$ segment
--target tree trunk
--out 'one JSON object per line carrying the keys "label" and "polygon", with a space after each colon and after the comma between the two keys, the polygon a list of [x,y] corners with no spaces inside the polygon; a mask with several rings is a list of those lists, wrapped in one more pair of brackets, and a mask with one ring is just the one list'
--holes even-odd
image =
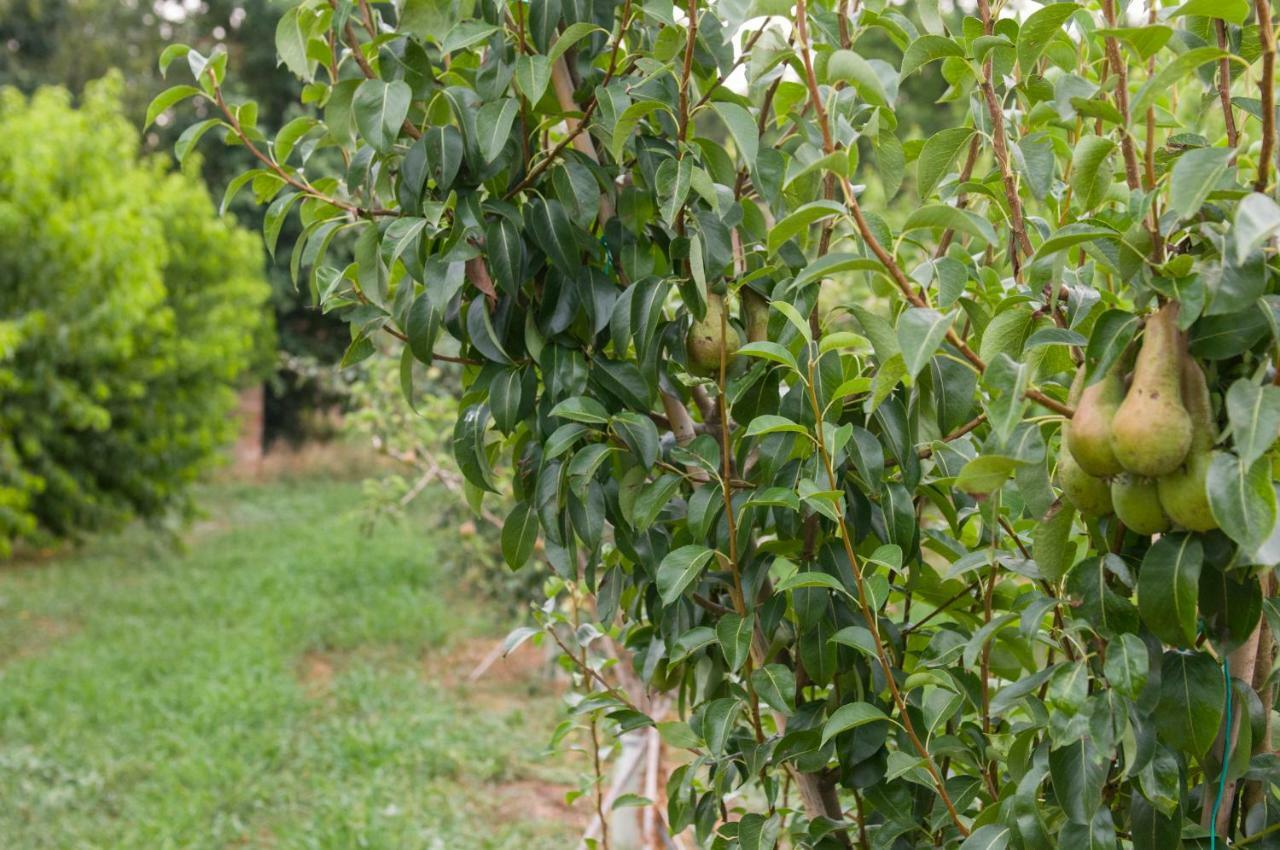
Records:
{"label": "tree trunk", "polygon": [[[1264,723],[1264,732],[1262,740],[1254,743],[1254,753],[1272,752],[1271,717],[1273,705],[1273,689],[1270,678],[1274,660],[1275,641],[1265,618],[1261,622],[1257,657],[1253,678],[1253,687],[1258,693],[1262,702]],[[1265,801],[1265,787],[1261,781],[1255,780],[1246,783],[1244,795],[1244,809],[1246,814],[1255,806]],[[1261,580],[1264,600],[1272,595],[1271,576],[1265,574]]]}
{"label": "tree trunk", "polygon": [[[802,773],[792,770],[793,780],[803,800],[805,809],[810,818],[827,817],[836,820],[843,820],[843,814],[839,801],[833,776],[829,772],[815,773]],[[842,830],[832,834],[847,848],[852,847],[846,830]]]}
{"label": "tree trunk", "polygon": [[[1246,642],[1229,654],[1229,666],[1232,679],[1253,684],[1262,627],[1261,621]],[[1218,834],[1224,837],[1228,835],[1233,811],[1233,802],[1237,781],[1229,778],[1223,789],[1222,798],[1223,802],[1216,820]],[[1247,711],[1247,707],[1241,705],[1241,709],[1233,712],[1231,729],[1223,729],[1214,749],[1221,763],[1224,759],[1224,740],[1229,739],[1232,752],[1238,740],[1240,724]],[[1212,809],[1218,787],[1213,777],[1206,777],[1206,791],[1202,805],[1201,825],[1207,828],[1213,818]]]}

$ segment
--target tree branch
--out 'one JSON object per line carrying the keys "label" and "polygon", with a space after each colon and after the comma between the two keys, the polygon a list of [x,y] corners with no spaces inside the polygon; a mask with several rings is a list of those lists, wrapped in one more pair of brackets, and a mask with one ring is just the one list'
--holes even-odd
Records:
{"label": "tree branch", "polygon": [[1272,160],[1275,154],[1276,138],[1274,85],[1276,52],[1276,38],[1271,17],[1271,8],[1269,0],[1255,0],[1262,50],[1262,70],[1260,89],[1263,135],[1258,166],[1258,175],[1254,185],[1255,191],[1264,192],[1269,188]]}

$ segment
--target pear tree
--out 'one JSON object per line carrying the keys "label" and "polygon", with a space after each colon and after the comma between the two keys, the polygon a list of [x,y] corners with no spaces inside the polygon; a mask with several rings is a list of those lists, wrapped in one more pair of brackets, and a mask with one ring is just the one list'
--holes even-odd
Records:
{"label": "pear tree", "polygon": [[[550,571],[531,632],[558,644],[581,689],[563,731],[586,729],[594,759],[583,787],[600,820],[590,842],[609,847],[608,809],[638,803],[676,847],[738,848],[1134,848],[1280,847],[1280,765],[1272,742],[1277,517],[1275,441],[1280,427],[1274,19],[1269,0],[906,3],[876,0],[485,0],[293,0],[275,36],[280,60],[303,81],[299,115],[270,136],[257,126],[255,104],[224,93],[235,58],[170,45],[160,66],[192,78],[157,98],[153,114],[195,99],[207,115],[178,142],[184,152],[206,133],[247,148],[258,164],[229,185],[265,203],[268,246],[291,215],[303,228],[290,261],[299,286],[351,327],[349,363],[393,343],[410,404],[420,363],[447,364],[462,376],[452,450],[474,503],[509,498],[501,542],[512,569],[538,559]],[[604,739],[638,733],[664,742],[666,774],[639,795],[614,796],[600,764]],[[938,81],[948,126],[923,137],[900,119],[920,78]]]}

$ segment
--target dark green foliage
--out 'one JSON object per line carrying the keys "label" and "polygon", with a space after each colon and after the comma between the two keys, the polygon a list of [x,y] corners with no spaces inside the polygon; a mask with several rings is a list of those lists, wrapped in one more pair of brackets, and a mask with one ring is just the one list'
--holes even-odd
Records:
{"label": "dark green foliage", "polygon": [[[1019,17],[939,17],[936,3],[619,3],[329,4],[307,0],[286,10],[275,46],[315,102],[314,155],[277,160],[223,91],[227,66],[173,45],[167,59],[194,58],[196,86],[169,95],[221,108],[220,131],[262,154],[250,180],[261,201],[300,212],[294,271],[324,309],[351,324],[353,362],[395,336],[418,358],[464,365],[454,455],[474,502],[511,495],[505,553],[515,567],[535,551],[556,574],[536,615],[583,668],[606,634],[647,688],[673,694],[678,718],[654,717],[668,743],[691,751],[667,787],[667,822],[708,848],[1071,848],[1198,839],[1220,777],[1224,655],[1236,652],[1236,675],[1251,692],[1262,582],[1280,558],[1272,466],[1280,399],[1267,390],[1276,338],[1274,128],[1247,117],[1271,36],[1250,23],[1250,4],[1193,2],[1146,29],[1125,29],[1114,3],[1050,4]],[[1061,446],[1075,379],[1129,366],[1134,345],[1157,338],[1170,359],[1187,349],[1206,371],[1218,438],[1204,486],[1219,531],[1150,536],[1167,524],[1148,480],[1156,520],[1138,534],[1111,517],[1111,482],[1077,476]],[[617,731],[637,721],[636,695],[608,670],[578,680],[591,695],[576,711]],[[925,74],[958,113],[921,139],[896,110]],[[1273,776],[1268,758],[1245,774],[1256,739],[1249,726],[1227,768],[1265,806]],[[1222,61],[1239,71],[1229,133],[1211,86]],[[1239,837],[1260,819],[1233,819],[1231,794],[1218,827]],[[743,287],[769,304],[767,321],[745,315]],[[1219,55],[1210,18],[1218,13],[1231,53]],[[344,168],[318,156],[340,147]],[[354,264],[330,251],[352,244]],[[1082,510],[1063,509],[1061,486]]]}

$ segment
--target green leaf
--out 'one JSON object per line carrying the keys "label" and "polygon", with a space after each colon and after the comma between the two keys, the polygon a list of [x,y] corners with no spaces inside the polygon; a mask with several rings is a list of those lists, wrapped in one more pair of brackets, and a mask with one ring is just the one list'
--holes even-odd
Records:
{"label": "green leaf", "polygon": [[745,432],[745,436],[750,437],[782,432],[788,432],[807,435],[808,431],[805,427],[784,417],[771,414],[763,414],[753,419]]}
{"label": "green leaf", "polygon": [[759,147],[759,137],[757,124],[746,109],[734,103],[725,101],[713,101],[711,106],[727,127],[734,142],[738,153],[746,165],[751,168],[755,168]]}
{"label": "green leaf", "polygon": [[1033,262],[1038,262],[1051,255],[1083,243],[1105,238],[1114,238],[1119,236],[1114,230],[1084,223],[1073,223],[1065,226],[1057,231],[1042,243],[1036,251]]}
{"label": "green leaf", "polygon": [[964,841],[960,846],[958,850],[1005,850],[1012,838],[1012,829],[1006,825],[989,823],[975,829]]}
{"label": "green leaf", "polygon": [[638,126],[643,119],[660,109],[664,109],[670,112],[670,107],[662,101],[652,100],[647,100],[634,103],[627,107],[618,118],[614,126],[610,141],[610,153],[615,162],[621,163],[623,158],[623,150],[627,141],[635,134]]}
{"label": "green leaf", "polygon": [[659,564],[656,580],[659,593],[664,604],[671,605],[699,575],[704,567],[716,552],[703,545],[686,545],[671,551]]}
{"label": "green leaf", "polygon": [[775,224],[768,234],[768,247],[771,254],[776,253],[781,246],[804,231],[814,223],[844,213],[844,206],[836,201],[818,200],[803,205]]}
{"label": "green leaf", "polygon": [[852,598],[852,594],[835,576],[819,571],[806,571],[794,573],[781,581],[774,588],[775,592],[784,592],[804,587],[820,587],[837,592]]}
{"label": "green leaf", "polygon": [[777,343],[765,341],[748,344],[739,348],[738,354],[742,356],[757,357],[779,363],[787,366],[794,372],[799,373],[799,368],[794,356],[785,348]]}
{"label": "green leaf", "polygon": [[522,413],[525,409],[525,371],[515,366],[499,370],[489,383],[489,398],[495,426],[503,434],[511,434],[520,422]]}
{"label": "green leaf", "polygon": [[964,49],[953,40],[939,35],[924,35],[911,42],[904,53],[899,74],[903,79],[929,62],[948,57],[964,58]]}
{"label": "green leaf", "polygon": [[754,615],[748,614],[745,618],[732,612],[721,616],[716,626],[717,638],[722,649],[728,668],[731,672],[737,672],[749,657],[755,622]]}
{"label": "green leaf", "polygon": [[178,85],[163,91],[152,100],[147,109],[143,127],[144,131],[153,124],[157,117],[172,106],[188,98],[202,94],[200,89],[189,85]]}
{"label": "green leaf", "polygon": [[796,684],[795,673],[784,664],[769,664],[753,671],[750,678],[753,687],[760,698],[773,709],[789,715],[795,711],[794,699]]}
{"label": "green leaf", "polygon": [[1245,0],[1189,0],[1171,13],[1170,18],[1174,18],[1182,16],[1198,16],[1222,19],[1237,25],[1242,25],[1250,13],[1250,4]]}
{"label": "green leaf", "polygon": [[949,229],[971,235],[991,245],[997,244],[998,239],[990,223],[984,218],[966,209],[944,205],[935,204],[916,208],[908,217],[902,228],[903,233],[918,229]]}
{"label": "green leaf", "polygon": [[510,138],[515,119],[519,112],[519,103],[514,97],[504,99],[486,104],[480,109],[476,117],[477,141],[482,157],[486,163],[491,162],[497,158]]}
{"label": "green leaf", "polygon": [[875,106],[888,107],[888,98],[882,82],[875,70],[868,61],[853,50],[837,49],[829,58],[827,66],[827,75],[830,82],[842,81],[851,84],[862,99]]}
{"label": "green leaf", "polygon": [[1276,495],[1270,479],[1270,464],[1265,457],[1247,466],[1234,455],[1224,452],[1214,452],[1206,482],[1211,513],[1225,534],[1238,544],[1246,554],[1251,554],[1265,543],[1276,525],[1277,513]]}
{"label": "green leaf", "polygon": [[953,321],[953,317],[929,308],[911,307],[899,316],[896,333],[908,375],[914,379],[925,365],[932,359],[942,342]]}
{"label": "green leaf", "polygon": [[1025,178],[1033,196],[1038,200],[1043,200],[1052,188],[1057,164],[1052,141],[1043,132],[1021,137],[1017,143],[1015,163]]}
{"label": "green leaf", "polygon": [[657,461],[660,450],[659,435],[655,424],[649,417],[632,412],[624,412],[613,417],[611,425],[614,431],[619,435],[630,451],[646,469],[651,468]]}
{"label": "green leaf", "polygon": [[1109,766],[1108,761],[1102,757],[1090,738],[1083,737],[1073,742],[1050,751],[1048,761],[1055,794],[1059,804],[1069,819],[1078,823],[1089,823],[1100,804]]}
{"label": "green leaf", "polygon": [[654,177],[656,194],[659,201],[660,214],[667,224],[673,226],[688,197],[691,186],[693,167],[692,157],[685,157],[680,159],[668,158],[660,165]]}
{"label": "green leaf", "polygon": [[738,845],[741,850],[774,850],[782,828],[782,820],[778,814],[774,814],[768,817],[755,813],[747,813],[742,816],[738,824]]}
{"label": "green leaf", "polygon": [[916,165],[919,197],[925,198],[931,195],[935,187],[949,171],[959,152],[968,145],[975,131],[968,127],[958,127],[941,130],[935,133],[926,140],[921,150]]}
{"label": "green leaf", "polygon": [[824,725],[821,741],[823,747],[832,738],[841,733],[872,723],[890,720],[882,711],[871,703],[863,702],[854,702],[843,705],[834,712]]}
{"label": "green leaf", "polygon": [[1177,847],[1181,839],[1181,818],[1176,816],[1171,817],[1162,812],[1135,789],[1130,798],[1130,833],[1133,843],[1133,850],[1166,850],[1171,847]]}
{"label": "green leaf", "polygon": [[1116,38],[1132,47],[1144,61],[1154,55],[1168,43],[1174,31],[1171,27],[1155,24],[1147,24],[1141,27],[1103,28],[1096,31],[1098,36]]}
{"label": "green leaf", "polygon": [[359,84],[354,96],[352,107],[357,128],[368,143],[381,153],[389,152],[397,139],[401,127],[407,115],[412,97],[412,91],[408,84],[400,80],[388,83],[377,79],[368,79]]}
{"label": "green leaf", "polygon": [[512,363],[512,358],[505,350],[490,317],[487,301],[482,296],[472,300],[466,311],[466,325],[468,338],[472,346],[489,361],[507,364]]}
{"label": "green leaf", "polygon": [[615,798],[610,807],[611,812],[623,808],[646,807],[653,805],[653,801],[648,798],[638,794],[632,793],[624,793]]}
{"label": "green leaf", "polygon": [[490,415],[488,407],[482,404],[467,407],[459,417],[454,428],[452,444],[453,454],[464,477],[471,485],[483,491],[497,492],[492,479],[492,471],[485,449],[485,435]]}
{"label": "green leaf", "polygon": [[1221,723],[1225,694],[1222,671],[1215,661],[1205,654],[1170,651],[1164,653],[1161,669],[1160,696],[1153,716],[1158,734],[1169,745],[1197,759],[1203,758],[1215,740]]}
{"label": "green leaf", "polygon": [[1108,310],[1097,318],[1085,352],[1086,360],[1091,366],[1090,375],[1102,374],[1109,370],[1120,358],[1135,336],[1140,324],[1138,316],[1126,310]]}
{"label": "green leaf", "polygon": [[608,424],[611,416],[601,403],[592,398],[584,396],[574,396],[559,403],[550,410],[550,416],[588,424]]}
{"label": "green leaf", "polygon": [[1280,228],[1280,206],[1268,196],[1258,193],[1253,193],[1244,198],[1237,207],[1235,220],[1231,233],[1237,264],[1243,264],[1254,249],[1275,235]]}
{"label": "green leaf", "polygon": [[532,556],[538,533],[536,513],[527,502],[521,502],[516,504],[504,523],[501,534],[501,547],[504,559],[511,569],[516,570],[524,566]]}
{"label": "green leaf", "polygon": [[962,469],[955,483],[956,487],[964,492],[976,495],[986,495],[998,490],[1010,477],[1020,464],[1015,458],[996,455],[983,455],[968,461]]}
{"label": "green leaf", "polygon": [[831,253],[817,259],[810,263],[792,282],[789,289],[795,290],[814,282],[848,271],[867,271],[885,273],[884,266],[876,260],[848,253]]}
{"label": "green leaf", "polygon": [[210,118],[187,127],[179,137],[174,146],[175,157],[180,164],[184,163],[186,158],[205,133],[214,128],[227,126],[220,119]]}
{"label": "green leaf", "polygon": [[459,21],[443,33],[437,32],[425,33],[424,35],[441,44],[442,53],[448,54],[463,50],[484,40],[494,33],[498,31],[498,27],[477,19]]}
{"label": "green leaf", "polygon": [[544,94],[551,78],[552,64],[553,60],[545,56],[521,54],[516,60],[515,78],[520,91],[531,104],[536,104]]}
{"label": "green leaf", "polygon": [[317,120],[310,116],[299,116],[286,123],[276,135],[273,146],[276,161],[281,164],[286,163],[297,142],[309,132],[317,124]]}
{"label": "green leaf", "polygon": [[270,254],[274,259],[276,246],[280,231],[291,207],[302,198],[301,193],[287,193],[276,198],[268,208],[264,216],[263,230],[265,244]]}
{"label": "green leaf", "polygon": [[1109,643],[1104,666],[1104,673],[1111,687],[1120,693],[1132,699],[1136,699],[1144,688],[1149,676],[1150,660],[1146,644],[1136,635],[1126,633],[1118,636]]}
{"label": "green leaf", "polygon": [[1243,467],[1250,467],[1270,449],[1280,434],[1280,388],[1273,385],[1260,386],[1242,378],[1234,382],[1226,394],[1226,408],[1231,426],[1235,451]]}
{"label": "green leaf", "polygon": [[829,639],[833,642],[851,648],[871,659],[878,659],[878,652],[874,637],[869,630],[861,626],[848,626],[841,629]]}
{"label": "green leaf", "polygon": [[1198,213],[1212,191],[1226,172],[1234,150],[1229,148],[1198,148],[1182,154],[1175,163],[1170,178],[1170,208],[1184,218],[1189,218]]}
{"label": "green leaf", "polygon": [[1073,565],[1073,558],[1076,546],[1070,541],[1076,510],[1068,504],[1059,504],[1050,510],[1049,514],[1039,522],[1033,532],[1033,557],[1043,576],[1049,580],[1055,582],[1064,576]]}
{"label": "green leaf", "polygon": [[515,295],[521,290],[526,254],[525,246],[517,226],[505,217],[499,216],[491,220],[485,231],[485,260],[487,268],[500,290],[510,295]]}
{"label": "green leaf", "polygon": [[699,746],[700,740],[692,730],[687,722],[679,721],[669,721],[656,724],[663,742],[670,746],[683,749],[693,749]]}
{"label": "green leaf", "polygon": [[584,38],[594,32],[605,32],[604,28],[585,21],[579,21],[566,26],[548,51],[547,56],[552,63],[568,50]]}
{"label": "green leaf", "polygon": [[687,659],[697,652],[712,644],[717,642],[716,631],[708,627],[696,627],[685,632],[676,640],[675,647],[670,657],[670,661],[674,664],[679,663]]}
{"label": "green leaf", "polygon": [[1194,645],[1197,629],[1197,603],[1203,552],[1199,538],[1190,534],[1169,534],[1162,537],[1153,544],[1144,557],[1138,579],[1138,609],[1143,622],[1166,644],[1188,648]]}
{"label": "green leaf", "polygon": [[192,50],[189,46],[185,44],[174,43],[166,46],[161,53],[158,62],[158,68],[162,76],[167,76],[167,69],[174,60],[185,57]]}
{"label": "green leaf", "polygon": [[1236,62],[1245,62],[1240,58],[1214,47],[1203,46],[1190,49],[1163,65],[1143,86],[1130,104],[1130,116],[1143,116],[1148,107],[1154,103],[1155,99],[1175,89],[1185,76],[1205,64],[1218,61],[1223,58]]}
{"label": "green leaf", "polygon": [[735,722],[742,708],[742,704],[735,698],[720,698],[707,703],[702,716],[702,736],[711,752],[718,755],[724,752]]}
{"label": "green leaf", "polygon": [[1077,142],[1073,155],[1070,182],[1075,202],[1084,210],[1093,210],[1105,200],[1113,182],[1114,173],[1113,154],[1116,149],[1116,142],[1108,137],[1088,135]]}
{"label": "green leaf", "polygon": [[1071,15],[1080,8],[1073,3],[1054,3],[1043,7],[1026,18],[1019,28],[1016,48],[1018,64],[1024,75],[1032,73],[1039,58],[1052,38],[1062,30],[1064,24]]}
{"label": "green leaf", "polygon": [[416,298],[410,308],[406,322],[405,333],[408,338],[408,344],[415,358],[424,363],[430,363],[433,357],[434,345],[439,333],[441,320],[439,312],[434,308],[428,295],[424,293]]}
{"label": "green leaf", "polygon": [[563,454],[577,442],[584,435],[590,433],[591,429],[586,425],[579,422],[569,422],[557,428],[547,439],[543,446],[543,454],[544,460],[551,460]]}
{"label": "green leaf", "polygon": [[304,29],[302,18],[303,13],[309,14],[304,6],[295,6],[286,10],[278,21],[275,33],[275,44],[279,62],[285,65],[295,75],[308,81],[312,79],[313,62],[308,58],[307,51],[308,31]]}

